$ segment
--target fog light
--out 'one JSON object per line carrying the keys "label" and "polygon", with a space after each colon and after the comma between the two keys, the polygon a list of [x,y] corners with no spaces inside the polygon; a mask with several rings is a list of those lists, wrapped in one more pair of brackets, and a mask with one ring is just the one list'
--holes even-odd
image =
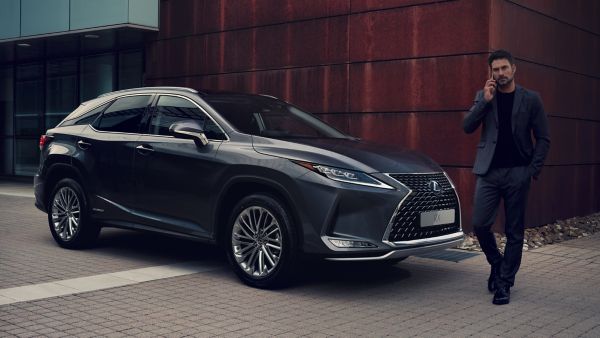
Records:
{"label": "fog light", "polygon": [[335,246],[339,248],[364,248],[377,247],[369,242],[361,241],[345,240],[333,239],[329,239],[330,242]]}

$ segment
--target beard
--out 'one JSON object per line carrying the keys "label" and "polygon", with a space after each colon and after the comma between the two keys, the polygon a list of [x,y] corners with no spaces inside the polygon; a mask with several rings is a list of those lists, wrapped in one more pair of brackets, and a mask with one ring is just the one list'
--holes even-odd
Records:
{"label": "beard", "polygon": [[508,86],[513,82],[514,78],[515,77],[511,77],[501,76],[496,79],[496,81],[499,87],[504,87]]}

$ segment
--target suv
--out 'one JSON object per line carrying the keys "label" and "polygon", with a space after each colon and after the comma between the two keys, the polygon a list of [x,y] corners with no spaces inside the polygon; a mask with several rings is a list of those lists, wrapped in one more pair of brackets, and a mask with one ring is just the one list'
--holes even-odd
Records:
{"label": "suv", "polygon": [[280,285],[287,280],[301,253],[332,260],[383,260],[395,262],[416,253],[456,246],[463,238],[459,200],[452,182],[437,163],[417,152],[374,145],[344,134],[302,109],[271,96],[229,93],[203,93],[189,88],[169,87],[147,87],[107,93],[82,104],[59,124],[40,137],[41,163],[34,182],[37,207],[48,214],[50,232],[59,245],[66,248],[82,248],[92,244],[103,226],[145,230],[217,244],[223,247],[233,268],[242,281],[252,286],[266,288]]}

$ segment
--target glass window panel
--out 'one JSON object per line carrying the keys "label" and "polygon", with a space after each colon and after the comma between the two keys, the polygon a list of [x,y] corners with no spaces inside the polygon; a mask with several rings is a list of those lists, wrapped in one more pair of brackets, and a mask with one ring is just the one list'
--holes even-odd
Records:
{"label": "glass window panel", "polygon": [[145,110],[149,103],[150,96],[143,95],[145,96],[131,96],[122,98],[115,101],[104,113],[95,125],[97,129],[104,131],[134,133],[138,133],[140,129],[140,124],[145,112]]}
{"label": "glass window panel", "polygon": [[133,51],[131,52],[123,52],[119,54],[119,89],[123,89],[141,87],[142,85],[143,59],[141,51]]}
{"label": "glass window panel", "polygon": [[116,44],[116,34],[114,29],[112,30],[94,31],[88,32],[82,35],[81,40],[82,52],[85,54],[97,53],[102,52],[106,52],[114,49]]}
{"label": "glass window panel", "polygon": [[13,75],[13,67],[0,67],[0,137],[5,136],[13,136],[13,110],[14,106]]}
{"label": "glass window panel", "polygon": [[16,175],[33,176],[37,171],[39,163],[39,156],[38,139],[16,139],[15,144],[15,164],[14,169]]}
{"label": "glass window panel", "polygon": [[66,59],[64,60],[56,60],[48,62],[47,67],[47,78],[46,113],[45,117],[46,125],[46,129],[53,128],[77,107],[78,102],[77,91],[77,59]]}
{"label": "glass window panel", "polygon": [[157,110],[152,119],[150,125],[150,133],[160,135],[171,135],[169,131],[170,125],[178,121],[191,120],[195,120],[203,129],[207,138],[211,139],[222,140],[226,138],[220,128],[200,109],[194,104],[188,100],[176,97],[168,96],[161,96],[157,105]]}
{"label": "glass window panel", "polygon": [[44,40],[40,39],[35,40],[19,41],[17,44],[16,49],[17,59],[21,61],[26,60],[41,59],[44,55]]}
{"label": "glass window panel", "polygon": [[81,101],[86,101],[96,97],[101,94],[112,91],[114,87],[114,74],[115,70],[114,63],[115,59],[114,54],[106,54],[98,56],[86,57],[82,58],[81,75],[81,82],[80,86],[81,90]]}
{"label": "glass window panel", "polygon": [[73,56],[77,55],[79,46],[79,35],[72,35],[62,35],[48,38],[46,43],[47,49],[46,53],[47,57],[58,57]]}
{"label": "glass window panel", "polygon": [[15,43],[9,42],[8,43],[4,43],[0,44],[0,63],[14,62],[14,57]]}
{"label": "glass window panel", "polygon": [[14,139],[11,137],[0,137],[0,175],[13,175],[13,147]]}
{"label": "glass window panel", "polygon": [[16,127],[15,134],[25,136],[39,136],[42,132],[40,123],[40,119],[44,109],[44,95],[43,64],[30,64],[17,67],[16,98],[16,102],[15,123]]}

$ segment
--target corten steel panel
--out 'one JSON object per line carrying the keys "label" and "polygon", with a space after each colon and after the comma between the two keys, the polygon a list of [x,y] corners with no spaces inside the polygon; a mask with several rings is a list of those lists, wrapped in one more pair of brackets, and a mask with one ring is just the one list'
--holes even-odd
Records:
{"label": "corten steel panel", "polygon": [[487,54],[473,55],[377,62],[350,65],[350,109],[354,112],[378,112],[466,110],[471,107],[475,94],[485,83],[487,72]]}
{"label": "corten steel panel", "polygon": [[600,83],[600,79],[580,74],[578,74],[524,61],[516,60],[517,72],[515,78],[518,83],[539,93],[543,101],[544,108],[548,114],[565,117],[600,121]]}
{"label": "corten steel panel", "polygon": [[443,2],[448,0],[382,0],[350,0],[351,4],[351,10],[353,13],[386,9],[419,5],[427,5],[438,2]]}
{"label": "corten steel panel", "polygon": [[236,0],[222,0],[224,24],[224,29],[231,29],[247,27],[268,25],[285,22],[343,15],[349,13],[349,1],[347,0],[265,0],[242,1]]}
{"label": "corten steel panel", "polygon": [[463,132],[462,127],[463,112],[420,112],[418,113],[396,113],[342,114],[348,122],[348,132],[352,135],[374,143],[385,144],[422,151],[442,165],[471,167],[473,163],[476,145],[479,141],[479,132],[468,135]]}
{"label": "corten steel panel", "polygon": [[148,79],[147,85],[167,85],[188,86],[193,88],[258,93],[272,95],[297,105],[304,109],[314,113],[347,111],[347,89],[346,82],[348,71],[347,64],[337,66],[325,66],[289,69],[223,74],[215,75]]}
{"label": "corten steel panel", "polygon": [[593,76],[600,77],[600,36],[574,27],[506,1],[493,1],[490,28],[490,42],[492,49],[502,48],[510,50],[516,57],[574,72]]}
{"label": "corten steel panel", "polygon": [[297,67],[327,64],[345,63],[347,59],[347,17],[335,17],[288,24],[217,33],[213,34],[192,36],[150,42],[148,76],[152,78],[235,72],[265,69],[275,69],[287,67]]}
{"label": "corten steel panel", "polygon": [[246,0],[178,0],[176,1],[161,1],[161,29],[160,38],[166,38],[186,35],[201,34],[236,29],[269,25],[294,21],[343,15],[349,12],[349,0],[256,0],[252,1]]}
{"label": "corten steel panel", "polygon": [[[559,219],[564,219],[579,215],[586,215],[600,210],[600,192],[592,187],[600,186],[600,165],[580,165],[578,166],[554,166],[544,167],[538,180],[533,180],[530,189],[525,222],[525,227],[533,227],[551,223]],[[445,168],[457,187],[461,203],[463,220],[463,230],[468,233],[472,231],[472,208],[476,179],[470,168],[451,168]],[[498,232],[503,232],[504,222],[504,208],[501,203],[498,210],[498,215],[493,229]]]}
{"label": "corten steel panel", "polygon": [[600,123],[581,120],[577,120],[562,118],[550,117],[549,122],[552,144],[546,163],[550,165],[568,165],[583,164],[600,163]]}
{"label": "corten steel panel", "polygon": [[[484,2],[474,1],[455,1],[419,6],[382,11],[371,12],[350,16],[350,62],[360,61],[410,58],[426,56],[451,55],[482,52],[488,52],[488,25],[486,13],[488,9]],[[456,19],[463,16],[469,19]]]}
{"label": "corten steel panel", "polygon": [[540,12],[556,19],[595,33],[600,34],[600,20],[597,19],[600,15],[600,1],[590,0],[571,0],[567,1],[561,0],[511,0],[515,3],[532,10]]}

